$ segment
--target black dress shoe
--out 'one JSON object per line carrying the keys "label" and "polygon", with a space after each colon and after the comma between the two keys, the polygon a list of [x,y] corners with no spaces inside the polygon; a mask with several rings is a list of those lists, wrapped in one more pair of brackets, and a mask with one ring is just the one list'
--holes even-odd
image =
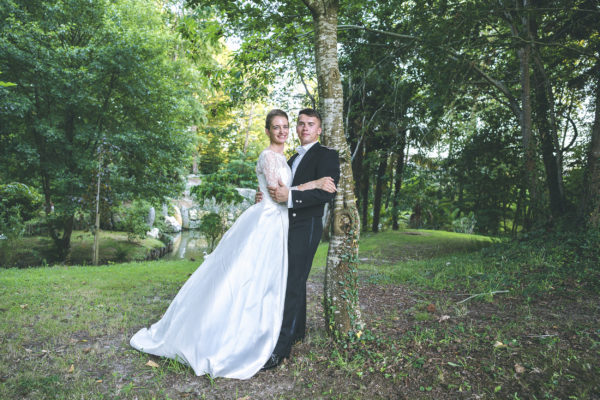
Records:
{"label": "black dress shoe", "polygon": [[283,360],[283,357],[277,354],[273,353],[266,362],[261,369],[261,371],[263,371],[274,368],[280,364]]}

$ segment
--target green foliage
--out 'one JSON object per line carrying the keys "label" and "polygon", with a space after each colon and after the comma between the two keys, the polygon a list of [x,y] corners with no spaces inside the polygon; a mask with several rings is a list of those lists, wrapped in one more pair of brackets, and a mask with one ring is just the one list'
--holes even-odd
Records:
{"label": "green foliage", "polygon": [[[194,147],[194,133],[187,128],[202,117],[203,111],[198,99],[202,92],[203,77],[198,74],[188,58],[176,54],[183,47],[182,38],[166,23],[167,13],[154,2],[145,0],[93,1],[38,1],[6,1],[0,10],[3,29],[0,35],[0,69],[7,80],[17,83],[16,87],[0,90],[0,159],[4,169],[3,175],[26,182],[43,182],[46,201],[55,204],[51,233],[61,248],[68,248],[73,214],[91,207],[84,201],[95,197],[88,194],[90,183],[95,181],[99,169],[104,170],[103,183],[109,185],[116,197],[113,202],[136,197],[157,200],[178,193],[183,187],[181,177],[189,163]],[[99,167],[99,151],[104,141],[111,144],[109,162]],[[62,228],[64,232],[62,239],[57,233]]]}
{"label": "green foliage", "polygon": [[119,220],[116,225],[117,230],[127,232],[128,240],[133,241],[137,238],[145,238],[147,233],[151,228],[147,221],[151,204],[146,201],[140,200],[136,200],[131,203],[120,206],[118,210]]}
{"label": "green foliage", "polygon": [[[42,236],[24,236],[17,238],[10,238],[6,240],[0,240],[0,247],[6,241],[6,246],[0,250],[0,268],[21,268],[47,266],[65,262],[58,257],[52,239]],[[165,243],[153,238],[147,238],[134,242],[129,241],[127,233],[101,230],[100,237],[99,259],[102,264],[129,261],[144,261],[151,251],[165,246]],[[76,230],[73,233],[70,257],[68,265],[90,265],[92,260],[94,237],[93,232]]]}
{"label": "green foliage", "polygon": [[199,229],[202,234],[209,240],[209,251],[212,251],[214,248],[216,243],[223,233],[224,233],[225,227],[223,220],[219,214],[213,212],[207,214],[203,216],[201,220],[201,224]]}
{"label": "green foliage", "polygon": [[24,221],[32,219],[39,213],[42,202],[42,196],[33,187],[20,183],[14,182],[9,184],[0,185],[0,212],[16,207],[19,208],[20,215]]}
{"label": "green foliage", "polygon": [[241,202],[245,199],[238,192],[235,188],[252,188],[257,186],[255,169],[255,165],[257,156],[254,153],[246,154],[239,152],[227,163],[223,165],[216,171],[202,177],[201,184],[192,188],[191,192],[198,201],[202,204],[207,200],[214,198],[217,204],[236,204]]}
{"label": "green foliage", "polygon": [[[33,188],[21,183],[14,182],[9,184],[0,185],[0,233],[6,237],[17,237],[22,235],[25,231],[25,223],[35,218],[41,212],[42,196]],[[5,245],[0,242],[0,246]]]}
{"label": "green foliage", "polygon": [[519,190],[522,174],[518,145],[510,127],[505,124],[505,120],[511,117],[497,107],[489,106],[480,115],[485,116],[485,122],[481,123],[481,127],[475,131],[460,144],[443,164],[444,168],[448,171],[449,178],[454,184],[448,194],[458,201],[454,204],[465,214],[472,212],[477,216],[476,231],[483,233],[496,234],[508,227],[500,225],[507,220],[515,220],[516,216],[511,205],[515,205],[519,197]]}
{"label": "green foliage", "polygon": [[235,187],[231,182],[228,175],[223,170],[204,177],[203,176],[201,184],[192,188],[191,192],[201,205],[205,202],[213,197],[218,204],[233,204],[242,202],[244,198],[239,194]]}
{"label": "green foliage", "polygon": [[472,234],[477,222],[474,214],[475,213],[471,212],[467,215],[459,218],[454,219],[452,222],[453,231],[460,233]]}

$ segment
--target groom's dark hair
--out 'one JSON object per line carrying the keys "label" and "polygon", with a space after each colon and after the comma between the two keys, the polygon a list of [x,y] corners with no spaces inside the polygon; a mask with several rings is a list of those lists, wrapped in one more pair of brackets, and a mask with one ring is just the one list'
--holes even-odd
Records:
{"label": "groom's dark hair", "polygon": [[306,108],[301,110],[300,110],[298,114],[298,117],[300,117],[300,115],[306,115],[310,117],[314,117],[318,119],[321,127],[322,123],[322,119],[320,114],[317,110],[310,108]]}
{"label": "groom's dark hair", "polygon": [[271,123],[273,119],[277,116],[285,117],[288,121],[289,123],[289,119],[287,114],[285,111],[278,109],[273,109],[267,114],[266,118],[265,127],[266,129],[270,129]]}

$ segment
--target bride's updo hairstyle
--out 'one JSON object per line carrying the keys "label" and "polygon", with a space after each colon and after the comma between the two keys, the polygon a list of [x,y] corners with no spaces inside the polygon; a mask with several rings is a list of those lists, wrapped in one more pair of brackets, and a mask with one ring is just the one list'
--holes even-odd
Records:
{"label": "bride's updo hairstyle", "polygon": [[284,111],[279,109],[273,109],[267,114],[266,119],[265,127],[268,131],[270,129],[272,120],[277,116],[285,117],[289,122],[288,114]]}

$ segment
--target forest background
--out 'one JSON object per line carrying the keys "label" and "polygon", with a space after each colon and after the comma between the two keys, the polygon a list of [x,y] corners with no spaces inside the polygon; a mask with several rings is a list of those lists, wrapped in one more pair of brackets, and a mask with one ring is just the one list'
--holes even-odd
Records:
{"label": "forest background", "polygon": [[52,237],[57,260],[69,261],[72,232],[78,227],[99,232],[99,228],[137,230],[133,217],[115,225],[111,216],[125,204],[162,204],[181,193],[187,173],[200,172],[203,183],[195,195],[235,201],[235,187],[256,187],[253,162],[266,143],[261,120],[269,107],[287,108],[293,116],[300,106],[319,108],[324,116],[322,141],[340,152],[342,174],[327,236],[330,242],[325,291],[330,303],[325,310],[348,310],[342,320],[330,322],[344,332],[357,332],[361,325],[355,293],[359,230],[376,232],[405,226],[514,237],[547,232],[577,230],[588,241],[597,239],[600,216],[600,64],[599,9],[595,1],[499,2],[310,1],[296,2],[223,1],[151,2],[141,0],[85,2],[75,1],[2,2],[1,65],[1,214],[2,247],[9,246],[10,238],[41,233]]}
{"label": "forest background", "polygon": [[[502,238],[510,247],[493,249],[486,270],[455,278],[468,288],[474,279],[488,279],[484,294],[492,299],[495,285],[509,282],[530,306],[530,287],[549,292],[559,286],[569,294],[597,294],[600,252],[600,7],[595,0],[513,1],[265,1],[41,0],[0,0],[0,256],[18,258],[31,249],[11,246],[16,240],[39,235],[50,238],[55,261],[69,264],[73,231],[98,228],[136,231],[143,223],[132,217],[115,227],[110,216],[128,209],[162,205],[181,194],[188,173],[200,173],[203,182],[196,196],[235,201],[235,187],[257,187],[253,165],[260,151],[268,144],[262,121],[271,107],[288,110],[292,124],[298,109],[308,106],[320,109],[325,117],[322,142],[340,151],[343,176],[326,239],[330,244],[324,276],[324,311],[330,335],[356,344],[366,337],[358,306],[357,252],[359,235],[387,231],[380,237],[409,227],[481,234]],[[582,330],[586,345],[597,342],[597,327]],[[582,376],[592,376],[599,366],[581,362]],[[597,394],[597,383],[580,386],[566,375],[562,378]],[[291,154],[298,141],[291,134],[287,151]],[[341,320],[333,320],[334,309],[347,311]],[[420,284],[426,285],[430,272],[425,267]],[[431,281],[437,291],[450,282]],[[450,273],[446,260],[438,273]],[[326,302],[332,298],[344,299],[340,305]],[[395,371],[392,379],[402,379],[404,372]]]}
{"label": "forest background", "polygon": [[[496,2],[355,2],[342,2],[338,12],[338,53],[343,92],[343,130],[350,154],[362,230],[397,229],[402,223],[423,227],[515,236],[519,232],[551,228],[565,221],[598,225],[598,82],[599,70],[598,5],[592,1],[549,1],[536,5]],[[253,163],[266,142],[262,130],[263,113],[276,106],[294,113],[302,106],[319,107],[311,15],[304,3],[192,2],[186,6],[178,2],[26,2],[3,1],[1,10],[3,22],[0,71],[2,75],[1,182],[21,182],[41,195],[50,228],[58,249],[67,249],[74,219],[93,211],[98,170],[103,174],[102,207],[113,207],[127,198],[159,202],[181,190],[182,176],[194,169],[214,180],[227,174],[230,185],[255,187]],[[25,221],[33,216],[24,204],[8,204],[4,195],[3,234],[20,230],[6,218]]]}

